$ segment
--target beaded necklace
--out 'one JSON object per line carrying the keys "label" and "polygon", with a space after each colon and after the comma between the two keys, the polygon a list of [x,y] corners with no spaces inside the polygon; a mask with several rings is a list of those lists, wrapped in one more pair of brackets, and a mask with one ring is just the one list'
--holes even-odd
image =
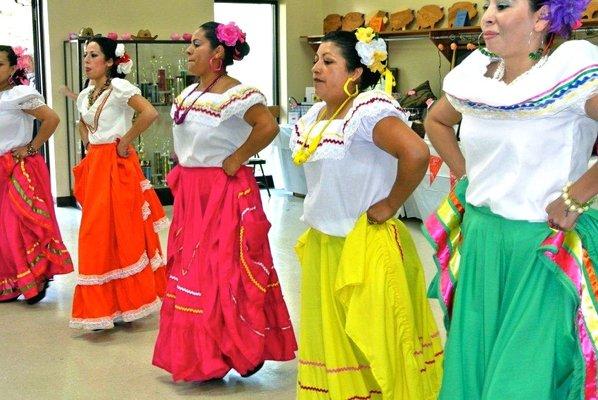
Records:
{"label": "beaded necklace", "polygon": [[[530,73],[534,70],[540,68],[547,60],[549,56],[543,56],[539,61],[534,64],[531,68],[521,74],[508,84],[510,85],[524,77]],[[503,80],[505,72],[505,67],[506,67],[504,59],[501,59],[493,75],[493,79],[501,81]]]}
{"label": "beaded necklace", "polygon": [[178,125],[182,124],[185,120],[187,115],[199,98],[210,90],[224,74],[220,74],[207,86],[205,90],[198,95],[187,109],[181,114],[181,111],[187,98],[197,91],[200,85],[199,83],[180,103],[180,106],[175,103],[175,110],[173,120],[174,120],[174,124]]}
{"label": "beaded necklace", "polygon": [[293,162],[297,165],[302,165],[309,159],[316,150],[327,128],[336,117],[344,108],[350,100],[357,96],[358,92],[348,97],[336,110],[333,114],[330,119],[327,120],[324,126],[316,136],[310,141],[309,140],[311,133],[316,125],[323,120],[327,113],[326,109],[317,119],[307,132],[301,146],[293,156]]}
{"label": "beaded necklace", "polygon": [[96,100],[101,96],[101,94],[109,88],[111,84],[111,78],[108,78],[99,90],[98,90],[96,95],[93,94],[96,93],[96,90],[91,90],[88,96],[88,107],[91,107]]}

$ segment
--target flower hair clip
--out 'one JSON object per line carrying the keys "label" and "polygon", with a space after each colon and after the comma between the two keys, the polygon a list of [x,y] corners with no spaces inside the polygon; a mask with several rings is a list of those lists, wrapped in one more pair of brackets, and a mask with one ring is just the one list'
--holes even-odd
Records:
{"label": "flower hair clip", "polygon": [[17,69],[20,69],[30,73],[31,70],[32,60],[31,55],[30,55],[26,52],[26,48],[25,48],[19,46],[12,48],[15,53],[17,57]]}
{"label": "flower hair clip", "polygon": [[133,63],[130,57],[125,51],[125,47],[122,43],[118,43],[116,47],[115,52],[116,60],[115,58],[115,63],[117,66],[117,72],[121,74],[125,74],[125,75],[130,73],[132,69]]}
{"label": "flower hair clip", "polygon": [[31,72],[32,64],[32,59],[31,55],[27,53],[27,49],[19,46],[17,46],[12,48],[17,57],[16,71],[21,72],[12,76],[20,75],[20,78],[13,78],[16,80],[20,80],[20,84],[29,85],[29,80],[25,77]]}
{"label": "flower hair clip", "polygon": [[241,30],[235,23],[231,21],[227,24],[219,24],[216,28],[216,36],[219,41],[227,46],[233,47],[237,45],[237,43],[244,43],[246,39],[246,33]]}
{"label": "flower hair clip", "polygon": [[390,95],[392,91],[392,88],[395,84],[394,77],[387,67],[388,52],[386,44],[374,31],[371,27],[362,27],[357,29],[355,34],[358,41],[356,44],[356,50],[360,58],[361,63],[365,65],[373,72],[378,72],[385,77],[385,91]]}
{"label": "flower hair clip", "polygon": [[581,27],[581,16],[588,5],[590,0],[550,0],[546,3],[549,8],[548,15],[545,17],[550,23],[548,30],[550,33],[554,33],[564,38],[568,38],[572,31]]}

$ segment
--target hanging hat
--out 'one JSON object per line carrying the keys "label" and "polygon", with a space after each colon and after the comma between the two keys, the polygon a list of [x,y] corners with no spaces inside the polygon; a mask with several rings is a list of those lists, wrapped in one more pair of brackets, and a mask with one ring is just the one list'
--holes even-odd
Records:
{"label": "hanging hat", "polygon": [[132,35],[132,38],[136,40],[155,40],[158,36],[159,35],[152,36],[150,30],[146,30],[139,30],[137,35]]}
{"label": "hanging hat", "polygon": [[90,27],[85,27],[87,28],[82,28],[79,33],[79,37],[93,37],[94,35],[93,29]]}

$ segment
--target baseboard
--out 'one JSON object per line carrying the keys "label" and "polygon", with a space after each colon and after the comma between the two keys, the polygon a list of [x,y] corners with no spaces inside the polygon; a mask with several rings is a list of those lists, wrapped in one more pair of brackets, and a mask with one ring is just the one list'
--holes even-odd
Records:
{"label": "baseboard", "polygon": [[60,197],[56,197],[56,205],[59,207],[78,207],[78,205],[74,196],[64,196]]}

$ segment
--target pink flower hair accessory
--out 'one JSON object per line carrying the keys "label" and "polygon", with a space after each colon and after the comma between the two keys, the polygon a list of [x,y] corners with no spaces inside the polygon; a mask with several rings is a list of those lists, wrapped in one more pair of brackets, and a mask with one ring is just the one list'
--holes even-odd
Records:
{"label": "pink flower hair accessory", "polygon": [[27,72],[31,72],[32,60],[31,55],[27,54],[25,48],[18,46],[17,47],[13,47],[13,49],[17,57],[17,64],[16,66],[18,70],[23,70]]}
{"label": "pink flower hair accessory", "polygon": [[231,47],[236,46],[237,42],[244,43],[246,38],[246,34],[233,22],[229,22],[228,24],[219,24],[216,29],[216,36],[220,42],[224,43],[227,46]]}
{"label": "pink flower hair accessory", "polygon": [[12,48],[17,58],[16,70],[14,74],[8,79],[14,84],[29,85],[29,79],[27,79],[27,75],[31,72],[32,63],[32,59],[31,55],[27,53],[25,48],[18,46]]}

